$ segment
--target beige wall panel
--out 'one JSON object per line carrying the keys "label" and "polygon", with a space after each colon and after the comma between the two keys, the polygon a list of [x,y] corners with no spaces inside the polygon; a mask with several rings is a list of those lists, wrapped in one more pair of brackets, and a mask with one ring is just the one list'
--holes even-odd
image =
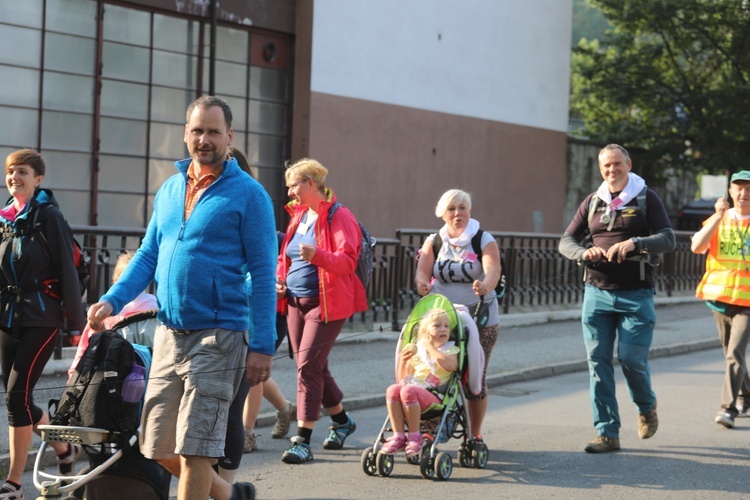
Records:
{"label": "beige wall panel", "polygon": [[320,160],[329,170],[328,185],[333,188],[341,202],[350,207],[376,237],[394,237],[396,228],[438,228],[443,222],[434,216],[434,208],[440,195],[447,189],[460,188],[472,193],[474,215],[487,230],[559,233],[563,229],[561,219],[563,209],[566,163],[566,137],[564,133],[323,94],[312,92],[310,102],[309,156]]}

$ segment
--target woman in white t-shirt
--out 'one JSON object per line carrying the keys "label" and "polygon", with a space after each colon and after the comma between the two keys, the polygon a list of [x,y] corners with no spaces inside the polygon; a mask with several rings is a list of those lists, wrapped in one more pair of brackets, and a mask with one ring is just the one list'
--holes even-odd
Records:
{"label": "woman in white t-shirt", "polygon": [[481,394],[475,395],[466,390],[467,403],[473,440],[482,441],[481,428],[487,408],[486,368],[498,335],[499,311],[495,288],[501,276],[499,247],[490,232],[483,231],[480,244],[481,258],[474,251],[472,240],[479,230],[479,222],[471,218],[471,196],[460,189],[452,189],[445,192],[437,203],[435,214],[446,223],[438,232],[428,237],[422,247],[415,278],[418,294],[437,293],[443,295],[453,303],[465,305],[474,312],[481,299],[489,303],[489,316],[484,326],[478,325],[480,340],[485,356]]}

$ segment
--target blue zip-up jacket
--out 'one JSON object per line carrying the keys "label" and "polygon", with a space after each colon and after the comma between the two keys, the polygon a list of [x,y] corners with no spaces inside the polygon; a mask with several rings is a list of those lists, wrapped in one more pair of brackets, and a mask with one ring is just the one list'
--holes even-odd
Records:
{"label": "blue zip-up jacket", "polygon": [[277,254],[276,232],[271,200],[263,187],[239,168],[234,159],[225,161],[222,174],[203,192],[187,222],[184,218],[187,172],[192,160],[186,159],[175,163],[179,173],[169,178],[159,190],[155,198],[153,213],[142,244],[120,278],[101,299],[112,304],[114,311],[118,311],[147,287],[154,279],[159,307],[158,318],[169,327],[188,330],[218,328],[242,331],[249,330],[249,310],[245,272],[251,272],[253,284],[253,299],[252,318],[255,334],[249,345],[249,351],[273,355],[275,350],[273,335],[275,331],[275,261]]}

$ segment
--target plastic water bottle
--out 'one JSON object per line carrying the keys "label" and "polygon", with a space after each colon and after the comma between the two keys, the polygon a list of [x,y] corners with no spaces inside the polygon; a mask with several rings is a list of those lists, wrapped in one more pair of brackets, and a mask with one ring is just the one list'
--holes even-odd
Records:
{"label": "plastic water bottle", "polygon": [[145,368],[137,363],[133,363],[131,371],[124,380],[123,382],[121,394],[124,401],[131,403],[136,403],[140,402],[144,394],[146,386],[145,375]]}

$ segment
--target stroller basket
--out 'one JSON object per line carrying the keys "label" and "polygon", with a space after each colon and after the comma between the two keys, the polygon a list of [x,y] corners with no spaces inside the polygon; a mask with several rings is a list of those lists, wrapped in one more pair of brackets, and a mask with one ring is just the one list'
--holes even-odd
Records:
{"label": "stroller basket", "polygon": [[108,431],[104,429],[81,427],[73,427],[54,425],[41,425],[38,427],[41,432],[43,441],[87,445],[91,445],[103,443],[117,442],[119,438],[119,433],[114,431]]}
{"label": "stroller basket", "polygon": [[[117,437],[114,432],[93,428],[57,426],[53,425],[39,425],[39,429],[42,433],[43,441],[36,458],[33,471],[33,479],[35,487],[42,493],[41,498],[59,498],[61,494],[71,493],[95,478],[115,463],[123,454],[123,449],[119,450],[100,465],[87,473],[70,476],[65,476],[49,474],[41,470],[41,461],[49,442],[64,442],[73,444],[92,445],[113,442]],[[137,443],[137,434],[133,434],[129,441],[130,447]],[[47,479],[52,481],[41,481]]]}

